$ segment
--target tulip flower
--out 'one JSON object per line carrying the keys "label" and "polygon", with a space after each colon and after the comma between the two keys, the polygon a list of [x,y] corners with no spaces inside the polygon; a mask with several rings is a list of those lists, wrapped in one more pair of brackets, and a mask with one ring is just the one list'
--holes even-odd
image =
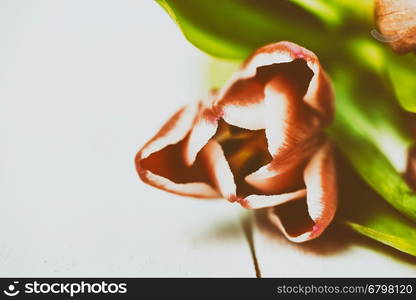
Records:
{"label": "tulip flower", "polygon": [[375,13],[376,17],[376,21],[380,31],[390,42],[390,44],[394,51],[398,53],[405,53],[416,50],[416,0],[378,0],[376,3]]}
{"label": "tulip flower", "polygon": [[337,204],[337,190],[335,169],[331,146],[322,131],[331,122],[334,112],[334,101],[332,86],[317,57],[311,52],[293,43],[281,42],[262,47],[253,53],[222,89],[212,92],[206,99],[187,105],[178,111],[136,155],[136,168],[141,179],[152,186],[180,195],[204,198],[223,198],[249,209],[267,208],[270,220],[290,241],[303,242],[318,237],[330,223],[334,216]]}

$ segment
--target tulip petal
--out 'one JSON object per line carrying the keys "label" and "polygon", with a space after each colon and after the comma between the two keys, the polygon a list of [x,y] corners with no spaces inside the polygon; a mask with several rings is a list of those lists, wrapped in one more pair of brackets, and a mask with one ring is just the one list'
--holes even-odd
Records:
{"label": "tulip petal", "polygon": [[326,142],[316,153],[309,162],[304,172],[304,177],[307,193],[306,199],[292,201],[285,204],[276,206],[268,210],[269,219],[281,230],[288,239],[294,242],[304,242],[318,237],[331,222],[335,214],[337,203],[337,193],[334,161],[330,144]]}
{"label": "tulip petal", "polygon": [[303,186],[302,173],[303,170],[301,165],[302,161],[300,162],[293,162],[293,164],[283,165],[274,166],[270,164],[264,166],[255,172],[245,177],[245,181],[259,192],[265,195],[275,195],[298,189]]}
{"label": "tulip petal", "polygon": [[279,195],[251,195],[245,198],[239,199],[238,201],[242,207],[249,209],[257,209],[276,206],[287,202],[301,198],[306,196],[306,189],[301,189],[294,192],[278,194]]}
{"label": "tulip petal", "polygon": [[179,184],[172,181],[162,176],[157,175],[147,170],[144,170],[139,173],[142,180],[147,183],[157,188],[179,195],[197,198],[217,198],[221,197],[218,191],[214,189],[209,185],[203,182],[187,183]]}
{"label": "tulip petal", "polygon": [[334,98],[335,98],[333,86],[329,77],[326,73],[321,67],[318,62],[308,62],[308,66],[314,71],[314,75],[310,82],[308,91],[304,97],[304,101],[316,110],[320,112],[321,119],[324,120],[326,125],[330,123],[333,119],[335,111],[335,107]]}
{"label": "tulip petal", "polygon": [[209,175],[212,181],[217,188],[220,192],[223,197],[231,201],[234,201],[236,193],[236,185],[234,181],[234,176],[231,170],[225,157],[224,152],[219,143],[214,140],[210,140],[207,144],[201,151],[201,156],[205,162],[207,166]]}
{"label": "tulip petal", "polygon": [[[303,99],[307,103],[313,108],[320,113],[323,118],[330,120],[334,114],[333,89],[330,80],[321,66],[317,57],[314,53],[300,46],[290,42],[283,41],[278,43],[270,44],[262,47],[252,54],[246,62],[243,70],[240,76],[243,78],[254,75],[258,67],[268,65],[287,62],[285,63],[293,62],[297,60],[304,60],[312,73],[312,77],[307,80],[307,89]],[[300,85],[305,79],[300,76],[305,76],[304,71],[298,69],[296,75]]]}
{"label": "tulip petal", "polygon": [[304,185],[303,174],[304,167],[310,158],[322,144],[323,137],[319,134],[306,140],[294,147],[278,156],[277,156],[268,164],[260,168],[256,171],[245,177],[245,181],[262,193],[269,195],[283,193],[289,190],[295,190]]}
{"label": "tulip petal", "polygon": [[191,129],[197,115],[198,111],[199,103],[190,103],[182,108],[178,111],[167,121],[153,138],[141,149],[136,157],[136,161],[141,160],[146,158],[150,155],[160,150],[169,145],[175,144],[184,139]]}
{"label": "tulip petal", "polygon": [[[275,125],[281,120],[288,116],[297,116],[297,110],[312,110],[324,126],[332,119],[334,113],[333,92],[332,86],[328,77],[321,67],[317,58],[312,52],[290,42],[279,42],[262,47],[252,54],[224,88],[220,90],[213,104],[213,111],[221,112],[224,120],[230,124],[242,128],[252,130],[264,129],[268,126],[267,120],[275,120]],[[271,111],[276,112],[276,115],[271,117],[267,114]],[[263,101],[269,97],[271,101]],[[280,143],[285,144],[285,138]],[[305,123],[312,122],[307,119]],[[273,106],[270,111],[269,105]],[[279,135],[285,136],[284,132]]]}
{"label": "tulip petal", "polygon": [[190,133],[186,143],[185,148],[184,158],[187,165],[190,166],[193,164],[199,151],[204,147],[216,132],[218,127],[218,117],[214,115],[212,111],[203,104],[201,103],[201,107],[198,115],[196,119],[193,127]]}
{"label": "tulip petal", "polygon": [[294,82],[285,76],[277,76],[267,84],[265,88],[265,101],[266,111],[265,115],[266,125],[266,134],[268,142],[268,148],[271,155],[275,157],[289,150],[303,142],[313,135],[321,129],[320,123],[318,118],[312,109],[302,101],[302,97],[296,89]]}
{"label": "tulip petal", "polygon": [[199,103],[195,103],[186,106],[179,110],[138,153],[135,159],[137,171],[140,177],[144,182],[161,189],[177,194],[201,198],[215,198],[221,195],[214,189],[210,180],[206,173],[206,167],[203,160],[197,159],[194,164],[190,167],[186,165],[184,158],[186,139],[193,125],[198,112]]}
{"label": "tulip petal", "polygon": [[239,80],[227,88],[224,95],[222,97],[214,106],[214,110],[221,112],[223,118],[227,123],[241,128],[253,130],[264,129],[265,125],[264,118],[259,118],[259,116],[264,115],[265,111],[263,100],[264,96],[263,92],[264,88],[264,84],[255,78],[251,78],[244,80]]}
{"label": "tulip petal", "polygon": [[[288,42],[282,42],[262,47],[249,58],[228,84],[220,92],[212,92],[209,98],[187,106],[177,112],[139,152],[136,157],[136,168],[143,181],[156,187],[175,193],[188,196],[209,198],[221,196],[248,209],[268,208],[270,218],[291,241],[302,242],[319,236],[332,220],[336,206],[335,173],[330,145],[324,144],[322,130],[333,117],[333,99],[332,86],[314,54],[303,48]],[[328,173],[329,178],[323,176]]]}

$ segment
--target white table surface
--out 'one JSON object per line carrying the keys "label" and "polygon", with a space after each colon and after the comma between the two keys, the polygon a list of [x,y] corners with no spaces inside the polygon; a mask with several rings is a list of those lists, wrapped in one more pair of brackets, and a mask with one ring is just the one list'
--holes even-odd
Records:
{"label": "white table surface", "polygon": [[0,0],[0,262],[0,276],[254,276],[251,254],[240,225],[241,210],[223,201],[204,201],[179,197],[152,188],[139,181],[134,166],[134,156],[138,150],[173,112],[186,102],[195,100],[201,93],[199,80],[201,64],[206,60],[205,55],[186,42],[181,33],[162,9],[153,1],[52,0],[26,1]]}

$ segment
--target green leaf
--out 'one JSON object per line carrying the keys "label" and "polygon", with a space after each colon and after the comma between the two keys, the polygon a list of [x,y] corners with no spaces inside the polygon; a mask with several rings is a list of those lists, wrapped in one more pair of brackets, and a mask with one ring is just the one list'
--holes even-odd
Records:
{"label": "green leaf", "polygon": [[396,96],[403,108],[411,112],[416,112],[416,56],[409,54],[405,56],[398,56],[391,54],[386,58],[386,66],[388,74]]}
{"label": "green leaf", "polygon": [[325,46],[327,41],[331,39],[331,34],[320,20],[304,9],[289,1],[279,1],[259,0],[255,1],[245,0],[223,0],[219,1],[205,0],[157,0],[179,26],[187,39],[197,47],[209,54],[217,57],[233,59],[243,59],[255,49],[266,44],[283,40],[288,40],[299,43],[312,50],[331,51]]}
{"label": "green leaf", "polygon": [[347,52],[348,58],[376,73],[381,77],[385,79],[383,85],[393,90],[395,97],[404,109],[411,112],[416,112],[416,82],[415,78],[416,62],[416,56],[412,54],[401,56],[395,54],[387,45],[368,37],[356,37],[351,39],[347,46],[348,50]]}
{"label": "green leaf", "polygon": [[416,256],[416,228],[414,223],[393,209],[372,190],[360,180],[356,173],[351,168],[346,160],[338,157],[337,161],[338,165],[342,170],[339,174],[339,183],[341,194],[340,205],[336,220],[341,223],[347,226],[358,233],[397,249],[403,252]]}
{"label": "green leaf", "polygon": [[335,74],[333,78],[337,93],[337,110],[336,119],[329,131],[332,138],[363,179],[388,202],[399,211],[416,221],[416,195],[403,178],[402,174],[405,170],[407,162],[408,149],[412,142],[412,137],[407,129],[405,120],[399,108],[390,99],[388,92],[382,89],[378,77],[357,67],[353,68],[337,65]]}
{"label": "green leaf", "polygon": [[416,243],[414,242],[416,238],[416,232],[413,224],[401,223],[398,219],[399,216],[395,215],[391,215],[392,211],[385,211],[384,214],[378,210],[378,206],[374,206],[377,218],[359,222],[367,225],[362,225],[357,223],[346,221],[344,223],[354,230],[361,234],[397,249],[403,252],[416,256]]}

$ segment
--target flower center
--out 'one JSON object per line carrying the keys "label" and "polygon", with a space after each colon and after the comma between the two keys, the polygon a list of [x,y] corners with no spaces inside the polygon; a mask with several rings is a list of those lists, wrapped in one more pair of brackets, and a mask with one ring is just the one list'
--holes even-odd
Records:
{"label": "flower center", "polygon": [[213,138],[221,145],[230,168],[234,176],[234,178],[237,188],[237,195],[244,197],[253,193],[254,188],[247,184],[245,180],[245,177],[272,161],[272,157],[268,150],[267,144],[267,140],[264,129],[260,130],[248,130],[227,124],[224,120],[220,120],[218,124],[218,129]]}

